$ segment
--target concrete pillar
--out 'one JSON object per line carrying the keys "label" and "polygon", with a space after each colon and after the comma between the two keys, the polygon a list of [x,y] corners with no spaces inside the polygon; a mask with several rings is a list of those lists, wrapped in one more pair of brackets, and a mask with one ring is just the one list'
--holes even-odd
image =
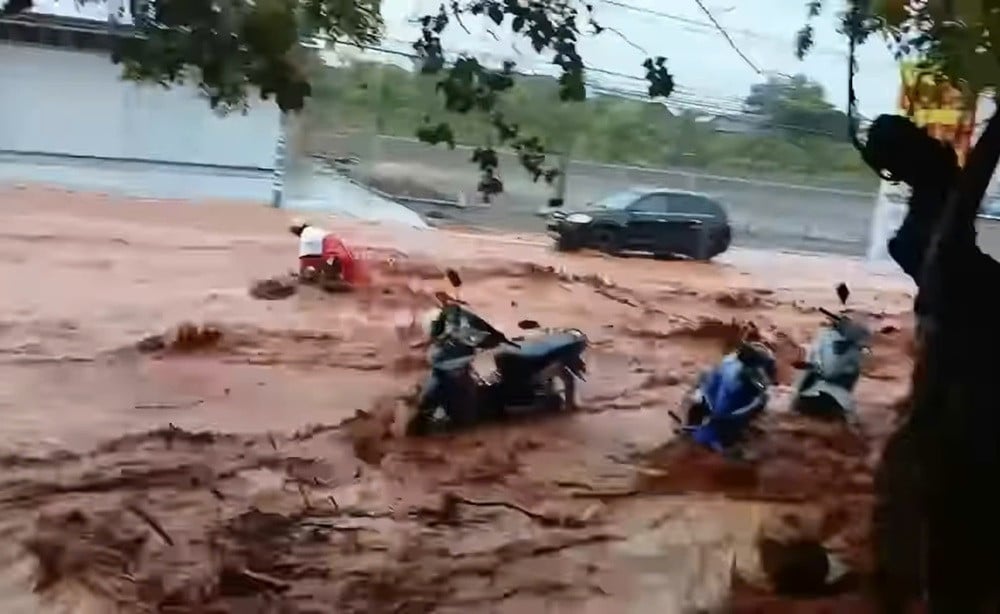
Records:
{"label": "concrete pillar", "polygon": [[282,112],[279,117],[279,129],[276,141],[274,166],[272,184],[272,207],[279,208],[283,207],[284,185],[284,178],[286,166],[286,160],[287,154],[286,150],[287,128],[288,122],[287,113]]}

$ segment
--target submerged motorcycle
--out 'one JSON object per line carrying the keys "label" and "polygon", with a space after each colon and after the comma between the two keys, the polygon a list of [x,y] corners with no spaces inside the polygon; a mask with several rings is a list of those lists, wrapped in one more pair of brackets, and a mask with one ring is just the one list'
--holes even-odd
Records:
{"label": "submerged motorcycle", "polygon": [[[512,340],[469,309],[460,301],[441,293],[437,297],[442,306],[430,326],[431,350],[430,354],[431,370],[420,390],[415,413],[407,425],[407,433],[414,435],[498,420],[514,413],[531,413],[575,408],[575,379],[584,379],[586,370],[583,354],[588,344],[588,338],[580,330],[570,329],[549,331],[529,339]],[[494,354],[495,370],[485,377],[480,376],[472,364],[479,351],[501,348]],[[536,322],[526,320],[519,323],[520,329],[539,329]],[[448,272],[454,288],[462,283],[453,270]]]}
{"label": "submerged motorcycle", "polygon": [[[791,409],[804,415],[825,419],[845,419],[851,422],[856,422],[855,404],[853,390],[860,377],[862,364],[865,355],[869,350],[870,331],[865,325],[843,313],[837,315],[823,308],[819,309],[828,319],[827,326],[822,327],[816,336],[805,360],[794,365],[803,371],[795,385]],[[844,306],[850,293],[845,283],[837,287],[838,296]]]}
{"label": "submerged motorcycle", "polygon": [[768,391],[776,376],[776,363],[773,355],[768,348],[758,343],[743,343],[736,351],[726,355],[719,364],[701,376],[689,402],[686,418],[682,420],[671,412],[671,416],[681,424],[680,431],[699,444],[721,453],[731,453],[741,441],[748,427],[765,410],[768,400]]}

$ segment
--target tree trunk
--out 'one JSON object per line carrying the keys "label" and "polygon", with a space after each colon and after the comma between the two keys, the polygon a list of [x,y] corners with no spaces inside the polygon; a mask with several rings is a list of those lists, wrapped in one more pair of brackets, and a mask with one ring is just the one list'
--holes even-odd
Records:
{"label": "tree trunk", "polygon": [[1000,405],[994,384],[996,346],[1000,343],[1000,265],[980,251],[975,244],[974,221],[1000,155],[1000,118],[993,116],[971,154],[951,193],[927,254],[919,286],[918,350],[912,380],[911,411],[886,448],[878,470],[873,532],[884,611],[902,613],[903,602],[923,587],[931,614],[996,612],[1000,590],[1000,500],[992,496],[1000,471]]}

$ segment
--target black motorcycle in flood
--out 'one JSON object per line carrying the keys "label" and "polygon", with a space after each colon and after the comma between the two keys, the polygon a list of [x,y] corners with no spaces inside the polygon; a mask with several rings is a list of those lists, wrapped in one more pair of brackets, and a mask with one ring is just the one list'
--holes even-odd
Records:
{"label": "black motorcycle in flood", "polygon": [[[418,435],[499,420],[514,414],[550,412],[575,409],[575,380],[585,378],[586,366],[582,356],[589,342],[584,333],[575,329],[552,330],[529,339],[511,340],[459,301],[439,296],[442,306],[431,328],[431,370],[420,389],[415,413],[407,425],[407,434]],[[495,370],[484,378],[477,373],[472,364],[479,351],[497,349],[494,358]],[[525,330],[539,328],[536,322],[523,321],[518,325]],[[449,276],[455,286],[461,283],[451,270]]]}

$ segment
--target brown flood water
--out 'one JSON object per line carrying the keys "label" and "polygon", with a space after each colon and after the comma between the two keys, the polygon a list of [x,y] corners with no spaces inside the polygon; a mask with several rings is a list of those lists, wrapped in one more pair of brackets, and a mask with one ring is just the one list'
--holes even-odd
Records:
{"label": "brown flood water", "polygon": [[[0,402],[5,424],[0,436],[0,592],[5,612],[685,612],[724,606],[740,612],[864,612],[859,595],[793,602],[750,587],[760,575],[754,540],[761,523],[789,509],[815,520],[817,534],[851,566],[864,574],[872,468],[909,374],[909,286],[896,276],[874,276],[853,260],[736,250],[712,264],[554,254],[539,237],[396,229],[337,220],[323,222],[373,259],[374,286],[353,295],[325,295],[307,288],[284,300],[258,301],[248,295],[250,282],[292,269],[296,254],[284,211],[220,204],[124,202],[104,196],[31,188],[0,192],[4,223],[0,239]],[[520,318],[583,329],[592,340],[579,412],[424,440],[402,439],[391,424],[399,402],[424,374],[412,321],[430,302],[445,265],[463,273],[462,298],[501,329],[512,330]],[[668,410],[677,408],[697,374],[749,322],[780,349],[783,377],[756,468],[735,467],[703,454],[663,446],[674,436]],[[831,286],[842,280],[852,285],[854,308],[872,315],[878,335],[858,396],[865,425],[864,439],[832,426],[804,423],[784,412],[795,344],[805,344],[822,319],[815,307],[836,305]],[[185,323],[211,330],[201,346],[143,352],[135,344],[149,335],[172,332]]]}

